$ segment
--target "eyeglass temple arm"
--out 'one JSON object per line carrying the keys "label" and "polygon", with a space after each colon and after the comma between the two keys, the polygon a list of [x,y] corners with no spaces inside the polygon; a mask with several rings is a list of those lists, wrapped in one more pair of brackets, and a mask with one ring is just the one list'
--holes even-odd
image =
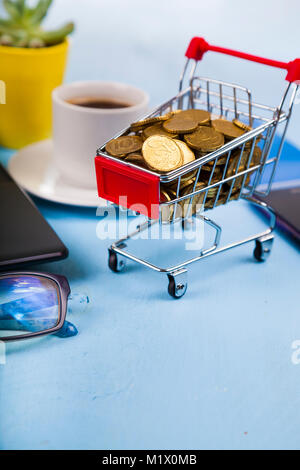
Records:
{"label": "eyeglass temple arm", "polygon": [[65,321],[62,328],[55,333],[53,334],[56,336],[60,338],[67,338],[75,336],[78,334],[78,331],[74,324],[66,320]]}

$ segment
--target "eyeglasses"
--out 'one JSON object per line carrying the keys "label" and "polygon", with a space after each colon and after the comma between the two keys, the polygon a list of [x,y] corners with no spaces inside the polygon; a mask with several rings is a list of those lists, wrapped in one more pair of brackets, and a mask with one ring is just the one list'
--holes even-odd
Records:
{"label": "eyeglasses", "polygon": [[27,272],[11,272],[4,274],[0,274],[0,341],[4,342],[27,339],[44,335],[53,334],[60,337],[70,337],[77,335],[77,330],[75,326],[66,320],[67,305],[70,288],[67,279],[63,276],[50,274]]}

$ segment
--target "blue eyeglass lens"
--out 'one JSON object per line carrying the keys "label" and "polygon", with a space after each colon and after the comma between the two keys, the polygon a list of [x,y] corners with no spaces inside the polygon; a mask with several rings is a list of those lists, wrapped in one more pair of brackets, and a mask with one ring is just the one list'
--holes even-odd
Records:
{"label": "blue eyeglass lens", "polygon": [[14,336],[18,336],[34,332],[40,332],[51,329],[58,325],[60,313],[59,293],[55,282],[49,279],[40,276],[20,275],[21,276],[13,275],[15,276],[0,278],[0,339],[5,337]]}

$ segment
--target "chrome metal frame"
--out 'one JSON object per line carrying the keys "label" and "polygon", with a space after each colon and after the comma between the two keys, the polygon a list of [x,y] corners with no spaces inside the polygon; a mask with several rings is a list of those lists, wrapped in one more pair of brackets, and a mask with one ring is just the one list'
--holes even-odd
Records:
{"label": "chrome metal frame", "polygon": [[229,250],[235,247],[257,240],[261,240],[272,235],[276,225],[276,215],[272,208],[265,203],[252,197],[245,197],[244,199],[253,204],[261,208],[269,218],[269,225],[268,229],[262,232],[258,233],[236,242],[220,247],[220,243],[222,230],[221,226],[211,219],[199,213],[194,216],[200,218],[216,231],[213,245],[209,248],[200,252],[199,256],[193,258],[174,266],[164,268],[155,265],[147,261],[137,257],[133,254],[125,250],[127,241],[145,230],[149,230],[153,224],[157,223],[157,220],[149,220],[140,225],[137,225],[137,229],[123,238],[111,245],[110,249],[116,253],[132,261],[134,261],[147,267],[155,271],[166,274],[172,274],[199,260],[218,253]]}
{"label": "chrome metal frame", "polygon": [[[160,106],[146,117],[158,116],[176,109],[198,108],[207,110],[214,115],[240,119],[253,129],[215,151],[164,175],[139,167],[123,160],[123,164],[155,175],[159,177],[161,189],[168,183],[172,183],[176,189],[176,197],[171,201],[160,203],[160,217],[158,221],[149,220],[137,228],[133,233],[111,245],[110,254],[120,255],[123,259],[127,258],[158,272],[166,274],[174,280],[175,276],[185,277],[187,265],[207,257],[253,241],[261,245],[255,255],[257,259],[264,260],[270,250],[276,219],[273,209],[257,199],[258,196],[267,195],[270,191],[282,150],[298,87],[289,83],[278,107],[273,107],[252,102],[252,95],[249,89],[226,82],[195,76],[197,63],[193,62],[188,81],[188,87],[183,91],[183,84],[191,62],[188,60],[181,75],[178,94]],[[238,187],[238,195],[235,191],[235,200],[243,199],[262,208],[270,216],[270,224],[267,230],[231,244],[220,247],[221,227],[215,222],[201,213],[195,214],[216,230],[215,241],[212,246],[195,257],[175,266],[163,268],[137,257],[125,250],[126,246],[126,241],[144,230],[148,229],[155,223],[174,223],[182,219],[178,214],[178,204],[189,199],[189,209],[185,218],[190,219],[190,210],[195,196],[204,193],[202,208],[206,205],[209,189],[218,188],[211,210],[218,205],[223,185],[227,187],[227,197],[224,204],[229,203],[238,177],[241,182]],[[180,189],[182,177],[194,172],[196,176],[193,190],[188,194],[181,196]],[[206,187],[197,190],[197,183],[200,179],[201,172],[204,166],[209,164],[212,170]],[[219,159],[226,157],[222,177],[215,182],[214,178]],[[234,173],[229,175],[227,169],[233,153],[239,155]],[[162,219],[162,210],[164,206],[172,207],[172,217],[166,221]],[[260,162],[252,163],[253,152],[257,144],[261,150]],[[265,190],[259,189],[263,176],[268,167],[270,172]],[[274,149],[274,139],[276,131],[282,129],[281,139],[278,149]],[[249,153],[246,166],[241,169],[241,163],[246,145]],[[105,143],[98,151],[98,155],[102,155],[113,160],[121,161],[105,154]],[[186,288],[181,287],[175,296],[180,297],[185,292]],[[129,128],[121,132],[118,136],[130,133]],[[186,278],[183,282],[175,285],[180,287],[186,285]]]}

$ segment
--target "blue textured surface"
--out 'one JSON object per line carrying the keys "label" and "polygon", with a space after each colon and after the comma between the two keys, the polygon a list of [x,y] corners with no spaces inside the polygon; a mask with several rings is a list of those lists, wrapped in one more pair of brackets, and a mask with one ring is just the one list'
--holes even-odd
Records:
{"label": "blue textured surface", "polygon": [[[299,448],[299,411],[300,367],[292,363],[292,343],[300,337],[299,302],[299,251],[278,233],[271,258],[264,265],[253,261],[251,244],[200,262],[190,268],[188,293],[179,301],[171,300],[166,292],[167,282],[165,277],[134,265],[121,275],[108,271],[106,249],[110,241],[100,241],[95,234],[99,221],[94,210],[77,209],[36,200],[41,211],[70,249],[68,260],[36,267],[46,271],[65,274],[69,278],[74,297],[88,296],[90,303],[71,302],[69,318],[79,328],[79,336],[65,340],[53,337],[8,345],[6,366],[0,366],[0,449],[123,448]],[[229,226],[225,238],[232,239],[257,231],[263,224],[261,217],[244,203],[232,203],[226,208],[219,208],[215,219]],[[161,243],[153,242],[155,253],[162,265],[177,248],[177,242],[165,241]],[[300,165],[292,162],[294,149],[290,146],[287,163],[282,162],[280,174],[285,175],[285,168],[293,165],[293,178]],[[4,161],[8,152],[3,151],[0,158]],[[147,241],[143,241],[143,248],[147,248]]]}
{"label": "blue textured surface", "polygon": [[[0,365],[0,449],[112,449],[273,448],[299,448],[300,392],[300,366],[292,363],[292,343],[300,337],[299,298],[299,249],[278,233],[272,254],[267,263],[259,264],[253,261],[251,244],[200,262],[189,268],[189,286],[186,296],[177,302],[168,296],[166,277],[132,264],[126,272],[117,275],[109,271],[107,265],[107,240],[100,241],[95,233],[99,222],[95,210],[72,208],[35,199],[41,211],[70,249],[68,260],[35,267],[44,271],[62,273],[68,277],[75,300],[70,303],[68,319],[78,326],[79,335],[69,339],[49,337],[7,346],[7,365]],[[72,16],[79,24],[66,80],[92,78],[124,80],[145,88],[150,92],[154,104],[174,94],[187,40],[194,34],[202,34],[219,44],[242,49],[289,60],[297,54],[298,41],[297,16],[292,7],[286,30],[286,41],[274,33],[275,24],[282,31],[282,17],[287,15],[286,8],[278,2],[276,17],[269,21],[270,6],[275,15],[274,2],[252,2],[240,9],[240,2],[233,1],[230,8],[223,2],[215,0],[209,6],[189,1],[183,11],[178,0],[171,9],[168,2],[146,2],[142,10],[139,2],[103,1],[96,15],[98,0],[90,0],[84,16],[80,2],[57,0],[63,14],[50,17],[53,23]],[[207,56],[205,75],[236,81],[256,89],[262,102],[279,102],[279,94],[274,85],[282,86],[282,74],[274,83],[268,70],[259,68],[251,75],[252,67],[221,59],[218,67],[213,57]],[[233,203],[215,212],[216,220],[226,225],[225,242],[258,231],[264,222],[260,215],[243,203]],[[287,143],[276,180],[300,178],[299,150]],[[177,252],[177,241],[153,242],[156,258],[167,265],[170,254]],[[299,138],[297,118],[290,130],[295,142]],[[1,149],[0,160],[6,163],[12,153]],[[83,302],[86,295],[90,303]]]}

